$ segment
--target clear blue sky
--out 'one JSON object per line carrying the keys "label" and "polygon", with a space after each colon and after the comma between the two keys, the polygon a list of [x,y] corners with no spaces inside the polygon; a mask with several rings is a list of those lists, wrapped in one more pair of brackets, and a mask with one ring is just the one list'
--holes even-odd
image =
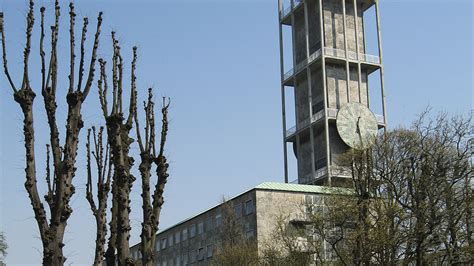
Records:
{"label": "clear blue sky", "polygon": [[[218,0],[135,1],[87,0],[76,3],[78,16],[90,16],[92,33],[98,11],[105,11],[100,55],[109,58],[111,54],[109,38],[111,29],[117,31],[126,62],[130,63],[130,50],[133,45],[139,45],[139,96],[144,97],[148,86],[154,87],[157,98],[164,95],[172,98],[170,134],[167,151],[171,165],[170,176],[165,195],[166,201],[160,226],[164,228],[218,203],[223,195],[232,196],[265,181],[283,181],[283,174],[278,29],[276,0]],[[429,105],[436,111],[444,110],[454,114],[467,114],[472,107],[473,97],[473,5],[471,0],[436,1],[430,0],[381,0],[381,15],[386,87],[389,123],[391,128],[410,123],[416,115]],[[4,75],[0,76],[0,230],[6,231],[9,247],[8,264],[40,264],[41,246],[37,227],[24,186],[24,154],[21,110],[14,101]],[[73,212],[65,237],[65,254],[68,258],[67,264],[90,265],[93,259],[95,223],[84,194],[85,185],[84,128],[79,152],[78,169],[74,183],[77,189],[72,201]],[[5,14],[9,62],[15,81],[19,84],[27,6],[26,1],[0,0],[0,8]],[[35,31],[30,76],[38,96],[35,103],[39,181],[44,175],[44,148],[48,135],[40,92],[38,86],[40,80],[38,48],[39,34]],[[141,216],[139,183],[136,182],[132,194],[132,229],[131,245],[138,242]],[[97,94],[90,95],[84,106],[85,127],[103,123],[98,108]],[[64,3],[60,44],[63,73],[67,73],[67,11]],[[58,96],[60,128],[64,129],[64,96],[67,75],[62,75]],[[35,12],[43,3],[51,16],[52,0],[37,1]],[[40,191],[45,192],[45,187],[40,184]]]}

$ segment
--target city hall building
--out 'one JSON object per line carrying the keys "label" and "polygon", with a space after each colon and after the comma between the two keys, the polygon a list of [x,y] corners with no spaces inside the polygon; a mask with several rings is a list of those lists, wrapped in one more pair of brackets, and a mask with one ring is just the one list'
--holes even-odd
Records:
{"label": "city hall building", "polygon": [[[303,203],[318,202],[319,198],[342,192],[340,187],[352,187],[351,171],[338,164],[342,155],[351,149],[367,148],[369,139],[387,126],[379,8],[378,0],[278,0],[280,57],[282,136],[284,156],[284,183],[264,183],[231,199],[232,206],[247,238],[254,238],[259,252],[274,230],[277,217],[286,214],[288,218],[285,222],[294,223],[304,218]],[[155,248],[159,266],[184,265],[208,265],[212,262],[218,243],[217,239],[223,216],[223,206],[219,205],[159,232]],[[296,173],[289,173],[288,156],[297,158]],[[130,248],[135,259],[140,258],[139,243]]]}
{"label": "city hall building", "polygon": [[[266,182],[230,199],[225,203],[216,206],[159,232],[156,239],[155,250],[157,259],[156,266],[193,265],[211,265],[212,260],[219,243],[219,231],[222,224],[224,204],[230,203],[236,219],[242,227],[245,237],[255,240],[256,248],[258,252],[262,250],[275,230],[276,222],[279,217],[285,217],[287,223],[299,223],[305,219],[305,204],[319,202],[326,196],[330,195],[347,193],[345,189],[338,188],[308,185]],[[141,256],[139,243],[131,247],[131,253],[134,259],[139,260]]]}

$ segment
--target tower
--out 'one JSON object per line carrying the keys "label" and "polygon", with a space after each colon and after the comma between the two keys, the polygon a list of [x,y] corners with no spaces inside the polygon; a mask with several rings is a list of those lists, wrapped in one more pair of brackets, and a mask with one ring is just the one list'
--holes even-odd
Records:
{"label": "tower", "polygon": [[[370,109],[375,115],[379,129],[386,127],[386,116],[380,23],[378,0],[278,0],[279,12],[280,58],[283,131],[285,182],[289,182],[288,158],[294,154],[297,162],[297,182],[301,184],[312,184],[334,186],[343,185],[351,174],[338,166],[338,157],[349,149],[339,135],[336,126],[337,112],[348,103],[359,103]],[[288,95],[294,96],[294,103],[290,103]],[[289,111],[293,107],[294,116],[290,116]],[[372,52],[371,47],[375,47]]]}

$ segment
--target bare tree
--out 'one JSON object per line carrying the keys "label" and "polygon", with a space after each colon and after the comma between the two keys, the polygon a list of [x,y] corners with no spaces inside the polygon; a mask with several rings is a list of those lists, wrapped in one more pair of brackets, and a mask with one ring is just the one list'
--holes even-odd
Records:
{"label": "bare tree", "polygon": [[222,223],[220,224],[217,238],[218,240],[218,245],[213,260],[213,265],[258,265],[260,262],[257,251],[257,244],[255,239],[249,238],[246,237],[243,229],[243,224],[236,215],[233,202],[223,199],[222,208],[221,206]]}
{"label": "bare tree", "polygon": [[93,191],[91,158],[91,143],[90,139],[91,129],[88,130],[87,141],[86,145],[87,151],[87,171],[86,198],[90,205],[93,214],[96,220],[97,231],[96,232],[96,245],[95,250],[94,265],[102,265],[103,260],[105,253],[105,245],[107,229],[106,224],[107,220],[106,216],[108,195],[110,190],[111,174],[111,161],[109,147],[106,143],[105,155],[104,153],[103,134],[104,127],[100,127],[98,134],[95,127],[92,127],[94,149],[92,153],[95,160],[97,172],[97,204],[95,203]]}
{"label": "bare tree", "polygon": [[6,238],[4,234],[4,232],[0,232],[0,265],[2,265],[3,261],[7,254],[8,245],[7,244]]}
{"label": "bare tree", "polygon": [[107,95],[108,85],[106,71],[106,60],[99,59],[101,71],[100,79],[98,83],[99,87],[99,98],[106,123],[108,142],[110,146],[111,154],[114,170],[112,189],[113,200],[112,203],[111,234],[109,240],[109,245],[106,254],[108,264],[115,265],[115,250],[117,250],[117,256],[119,265],[133,265],[134,261],[129,254],[129,240],[131,227],[129,218],[130,210],[130,192],[135,178],[131,173],[131,169],[135,160],[129,155],[130,147],[133,141],[130,135],[136,110],[136,77],[135,73],[137,56],[137,48],[133,46],[133,58],[131,70],[131,80],[129,112],[126,121],[122,110],[123,74],[123,61],[120,50],[119,44],[115,37],[115,32],[112,32],[112,39],[114,51],[112,61],[112,105],[110,113],[108,109]]}
{"label": "bare tree", "polygon": [[66,99],[68,108],[67,115],[65,141],[61,146],[56,117],[56,92],[58,84],[58,59],[57,50],[60,12],[59,1],[55,1],[55,22],[51,29],[51,49],[48,67],[46,67],[46,56],[43,45],[45,36],[44,23],[45,8],[41,7],[40,11],[41,17],[40,51],[41,63],[41,90],[50,131],[50,144],[53,160],[53,180],[48,182],[48,192],[45,199],[49,206],[50,218],[48,222],[46,211],[40,197],[37,186],[35,146],[35,138],[33,104],[36,94],[31,87],[29,73],[29,60],[34,22],[34,2],[30,0],[26,22],[26,42],[23,54],[23,76],[21,86],[17,87],[8,70],[3,14],[0,17],[0,26],[2,41],[3,68],[13,92],[14,99],[20,106],[24,116],[23,127],[26,156],[26,178],[25,187],[29,196],[38,226],[43,247],[43,265],[62,265],[66,259],[63,255],[63,239],[67,222],[72,212],[69,202],[75,191],[72,181],[76,170],[75,165],[80,131],[83,126],[81,111],[82,106],[90,91],[94,77],[96,59],[103,13],[98,14],[97,24],[88,75],[86,80],[84,74],[85,47],[88,19],[84,18],[81,42],[81,48],[78,79],[76,84],[75,63],[75,43],[74,28],[76,16],[73,3],[69,4],[70,28],[70,67],[68,93]]}
{"label": "bare tree", "polygon": [[[152,89],[148,89],[148,101],[144,103],[145,115],[145,140],[142,139],[137,112],[135,112],[135,119],[137,137],[137,141],[139,145],[141,162],[139,168],[142,180],[142,199],[143,217],[141,239],[142,265],[154,265],[154,250],[161,211],[164,201],[163,195],[168,176],[168,164],[164,152],[164,148],[168,131],[168,118],[167,118],[169,103],[163,97],[162,111],[162,123],[160,144],[158,154],[156,153],[155,140],[155,125],[154,104],[153,100]],[[154,163],[156,166],[156,173],[157,179],[153,195],[151,195],[150,188],[151,170]]]}
{"label": "bare tree", "polygon": [[[449,117],[444,113],[432,119],[429,112],[425,112],[408,128],[401,128],[381,134],[371,150],[361,151],[352,151],[340,158],[339,165],[351,168],[353,188],[351,195],[334,195],[308,207],[308,221],[304,229],[298,233],[287,230],[288,226],[282,226],[272,241],[284,246],[290,247],[300,235],[307,235],[308,243],[313,247],[312,251],[323,265],[329,260],[344,265],[397,265],[401,263],[417,265],[434,264],[468,264],[474,262],[472,240],[473,205],[472,194],[472,169],[469,162],[471,154],[469,150],[469,131],[472,127],[471,118]],[[270,250],[275,255],[280,255],[274,250]]]}

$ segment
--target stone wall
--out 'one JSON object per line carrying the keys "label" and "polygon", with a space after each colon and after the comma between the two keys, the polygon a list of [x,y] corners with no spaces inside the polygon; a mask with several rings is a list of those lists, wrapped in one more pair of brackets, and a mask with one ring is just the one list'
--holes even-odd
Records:
{"label": "stone wall", "polygon": [[285,224],[288,224],[290,220],[303,216],[304,212],[304,206],[305,194],[301,193],[296,193],[277,191],[264,191],[256,190],[257,233],[258,249],[260,255],[267,246],[273,244],[272,237],[275,231],[278,219],[282,218]]}
{"label": "stone wall", "polygon": [[[334,0],[329,1],[327,0],[323,2],[324,25],[325,37],[325,46],[327,47],[344,50],[345,49],[344,42],[344,29],[343,8],[341,0],[336,1]],[[353,0],[346,0],[346,14],[347,40],[348,50],[354,52],[356,51],[356,35]],[[363,19],[362,5],[358,4],[357,17],[359,36],[359,52],[364,54],[364,42]]]}
{"label": "stone wall", "polygon": [[[348,102],[347,79],[346,74],[347,72],[345,66],[328,63],[326,69],[327,83],[326,83],[328,95],[328,107],[338,109]],[[357,68],[354,66],[350,66],[349,87],[350,102],[359,102],[367,106],[368,99],[367,88],[367,71],[363,69],[361,71],[361,87],[359,88]]]}

